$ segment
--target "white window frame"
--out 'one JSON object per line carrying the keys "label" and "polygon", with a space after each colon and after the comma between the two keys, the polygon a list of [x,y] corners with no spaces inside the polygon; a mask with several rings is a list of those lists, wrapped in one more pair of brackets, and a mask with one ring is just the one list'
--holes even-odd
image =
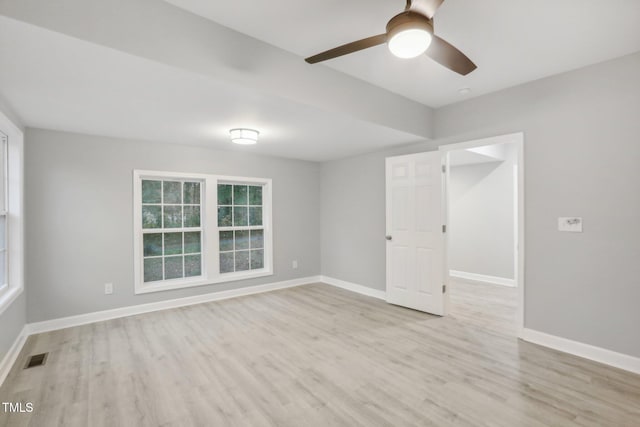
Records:
{"label": "white window frame", "polygon": [[[228,282],[240,280],[244,280],[273,275],[272,212],[272,180],[264,178],[228,176],[220,175],[141,170],[133,170],[134,267],[135,293],[139,294]],[[189,180],[200,181],[203,187],[201,191],[201,223],[202,233],[201,237],[202,275],[191,278],[172,279],[155,282],[144,282],[143,267],[144,259],[143,255],[142,202],[142,179],[161,180]],[[260,269],[228,273],[220,273],[219,262],[219,231],[225,231],[229,227],[218,227],[217,202],[218,198],[217,189],[219,184],[230,184],[261,185],[263,190],[264,268]]]}
{"label": "white window frame", "polygon": [[2,215],[6,217],[6,249],[5,280],[0,280],[0,313],[1,315],[24,290],[24,249],[23,208],[23,153],[24,139],[22,131],[9,120],[4,114],[0,112],[0,132],[7,137],[5,156],[5,210]]}

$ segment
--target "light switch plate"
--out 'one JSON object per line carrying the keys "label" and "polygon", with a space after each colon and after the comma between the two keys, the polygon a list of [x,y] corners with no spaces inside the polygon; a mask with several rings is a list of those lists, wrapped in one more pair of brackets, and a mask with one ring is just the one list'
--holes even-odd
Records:
{"label": "light switch plate", "polygon": [[558,230],[565,232],[583,232],[583,224],[582,217],[558,217]]}

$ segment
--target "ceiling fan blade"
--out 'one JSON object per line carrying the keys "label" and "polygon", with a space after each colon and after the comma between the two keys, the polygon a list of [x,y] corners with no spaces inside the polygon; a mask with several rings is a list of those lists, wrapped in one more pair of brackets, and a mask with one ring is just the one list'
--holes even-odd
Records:
{"label": "ceiling fan blade", "polygon": [[343,45],[310,57],[305,59],[306,63],[312,64],[324,61],[362,50],[382,44],[387,41],[387,35],[385,33],[349,43]]}
{"label": "ceiling fan blade", "polygon": [[475,70],[477,67],[469,58],[456,48],[444,40],[434,35],[431,43],[425,54],[442,65],[462,75],[466,75]]}
{"label": "ceiling fan blade", "polygon": [[445,0],[408,0],[408,6],[406,10],[410,10],[421,14],[426,16],[429,18],[433,18],[437,10]]}

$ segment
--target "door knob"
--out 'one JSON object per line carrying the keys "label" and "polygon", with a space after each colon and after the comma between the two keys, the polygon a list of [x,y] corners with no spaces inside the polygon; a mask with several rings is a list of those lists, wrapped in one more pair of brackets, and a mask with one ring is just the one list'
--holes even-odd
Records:
{"label": "door knob", "polygon": [[385,235],[386,240],[390,241],[392,240],[392,236],[391,235],[387,235],[386,237]]}

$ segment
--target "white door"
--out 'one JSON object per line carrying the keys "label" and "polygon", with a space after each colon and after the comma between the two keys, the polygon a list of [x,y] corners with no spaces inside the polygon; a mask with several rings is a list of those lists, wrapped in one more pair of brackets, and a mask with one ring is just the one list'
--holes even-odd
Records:
{"label": "white door", "polygon": [[386,158],[386,268],[386,300],[390,303],[439,315],[445,315],[444,298],[444,279],[443,198],[443,177],[440,152],[429,152],[403,156]]}

